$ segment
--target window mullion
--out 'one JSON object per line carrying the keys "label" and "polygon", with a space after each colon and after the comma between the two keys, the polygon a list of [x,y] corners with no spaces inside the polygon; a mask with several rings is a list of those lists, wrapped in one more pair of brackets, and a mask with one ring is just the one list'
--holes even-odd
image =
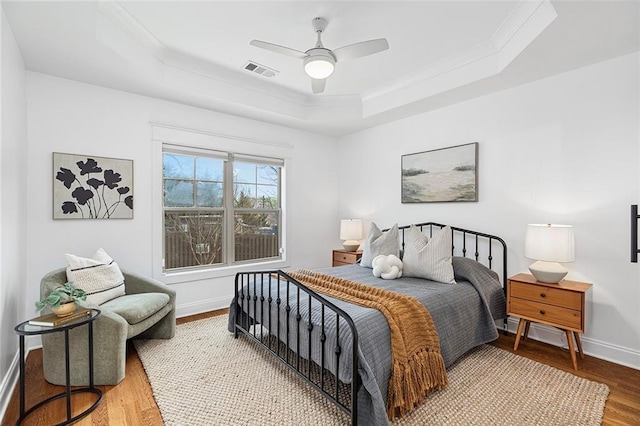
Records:
{"label": "window mullion", "polygon": [[198,203],[198,199],[197,195],[198,193],[197,187],[198,183],[197,178],[197,157],[194,156],[193,159],[193,185],[192,183],[193,189],[193,198],[194,202],[193,207],[197,207],[199,205]]}
{"label": "window mullion", "polygon": [[225,231],[226,236],[225,241],[225,251],[226,257],[225,262],[228,264],[235,264],[235,222],[233,188],[233,164],[234,158],[232,153],[228,153],[228,158],[225,164],[224,195],[224,205],[225,211],[224,215]]}

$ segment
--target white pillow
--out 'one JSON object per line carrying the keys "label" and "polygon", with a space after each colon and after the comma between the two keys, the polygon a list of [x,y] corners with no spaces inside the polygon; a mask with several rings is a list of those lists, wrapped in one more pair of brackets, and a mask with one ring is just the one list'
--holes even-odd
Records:
{"label": "white pillow", "polygon": [[363,252],[360,264],[361,266],[371,268],[373,267],[372,262],[374,258],[380,255],[393,255],[397,257],[399,256],[399,250],[398,227],[397,223],[385,233],[381,232],[377,225],[373,222],[371,222],[369,233],[363,244]]}
{"label": "white pillow", "polygon": [[101,248],[96,251],[92,258],[84,258],[69,254],[64,254],[68,263],[67,272],[67,280],[73,282],[73,287],[82,289],[86,292],[87,296],[86,302],[98,305],[125,294],[124,278],[116,262]]}
{"label": "white pillow", "polygon": [[373,259],[372,263],[373,269],[373,275],[380,278],[385,279],[396,279],[402,277],[403,273],[402,271],[403,267],[403,263],[397,256],[393,255],[379,255]]}
{"label": "white pillow", "polygon": [[452,263],[452,237],[451,228],[447,226],[443,228],[430,239],[425,235],[416,227],[412,225],[406,235],[403,262],[403,272],[404,276],[410,276],[450,284],[455,284],[454,273]]}

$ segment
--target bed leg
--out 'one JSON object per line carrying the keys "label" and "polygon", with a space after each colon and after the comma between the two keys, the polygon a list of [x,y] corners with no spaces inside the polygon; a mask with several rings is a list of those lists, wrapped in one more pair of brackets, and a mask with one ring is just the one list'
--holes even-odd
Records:
{"label": "bed leg", "polygon": [[237,325],[234,325],[234,338],[237,339],[238,337],[238,333],[239,335]]}
{"label": "bed leg", "polygon": [[504,318],[503,321],[503,333],[506,337],[508,334],[508,318]]}

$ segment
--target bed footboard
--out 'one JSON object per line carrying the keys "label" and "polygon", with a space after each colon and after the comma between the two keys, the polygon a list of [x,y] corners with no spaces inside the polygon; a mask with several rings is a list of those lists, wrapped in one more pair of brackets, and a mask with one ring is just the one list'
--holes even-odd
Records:
{"label": "bed footboard", "polygon": [[[350,416],[352,425],[357,425],[357,395],[360,382],[358,372],[358,335],[352,318],[344,311],[327,299],[281,271],[271,271],[238,273],[235,278],[235,309],[234,332],[235,337],[242,333],[279,358],[284,364]],[[341,376],[345,362],[351,362],[350,374],[346,378]],[[349,339],[350,345],[345,345],[345,339]]]}

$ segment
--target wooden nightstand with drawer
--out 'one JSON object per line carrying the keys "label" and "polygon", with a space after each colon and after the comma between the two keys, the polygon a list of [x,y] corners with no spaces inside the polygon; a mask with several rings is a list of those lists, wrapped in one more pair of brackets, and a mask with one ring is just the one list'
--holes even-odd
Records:
{"label": "wooden nightstand with drawer", "polygon": [[332,266],[342,266],[351,264],[355,264],[362,256],[362,251],[348,252],[344,250],[333,250],[332,259]]}
{"label": "wooden nightstand with drawer", "polygon": [[524,328],[524,340],[526,340],[531,322],[553,326],[565,331],[574,369],[578,370],[574,344],[574,337],[581,358],[584,358],[579,333],[583,333],[585,328],[585,295],[592,284],[568,280],[564,280],[557,284],[539,282],[531,274],[518,274],[508,279],[507,292],[507,313],[520,318],[513,351],[517,350]]}

